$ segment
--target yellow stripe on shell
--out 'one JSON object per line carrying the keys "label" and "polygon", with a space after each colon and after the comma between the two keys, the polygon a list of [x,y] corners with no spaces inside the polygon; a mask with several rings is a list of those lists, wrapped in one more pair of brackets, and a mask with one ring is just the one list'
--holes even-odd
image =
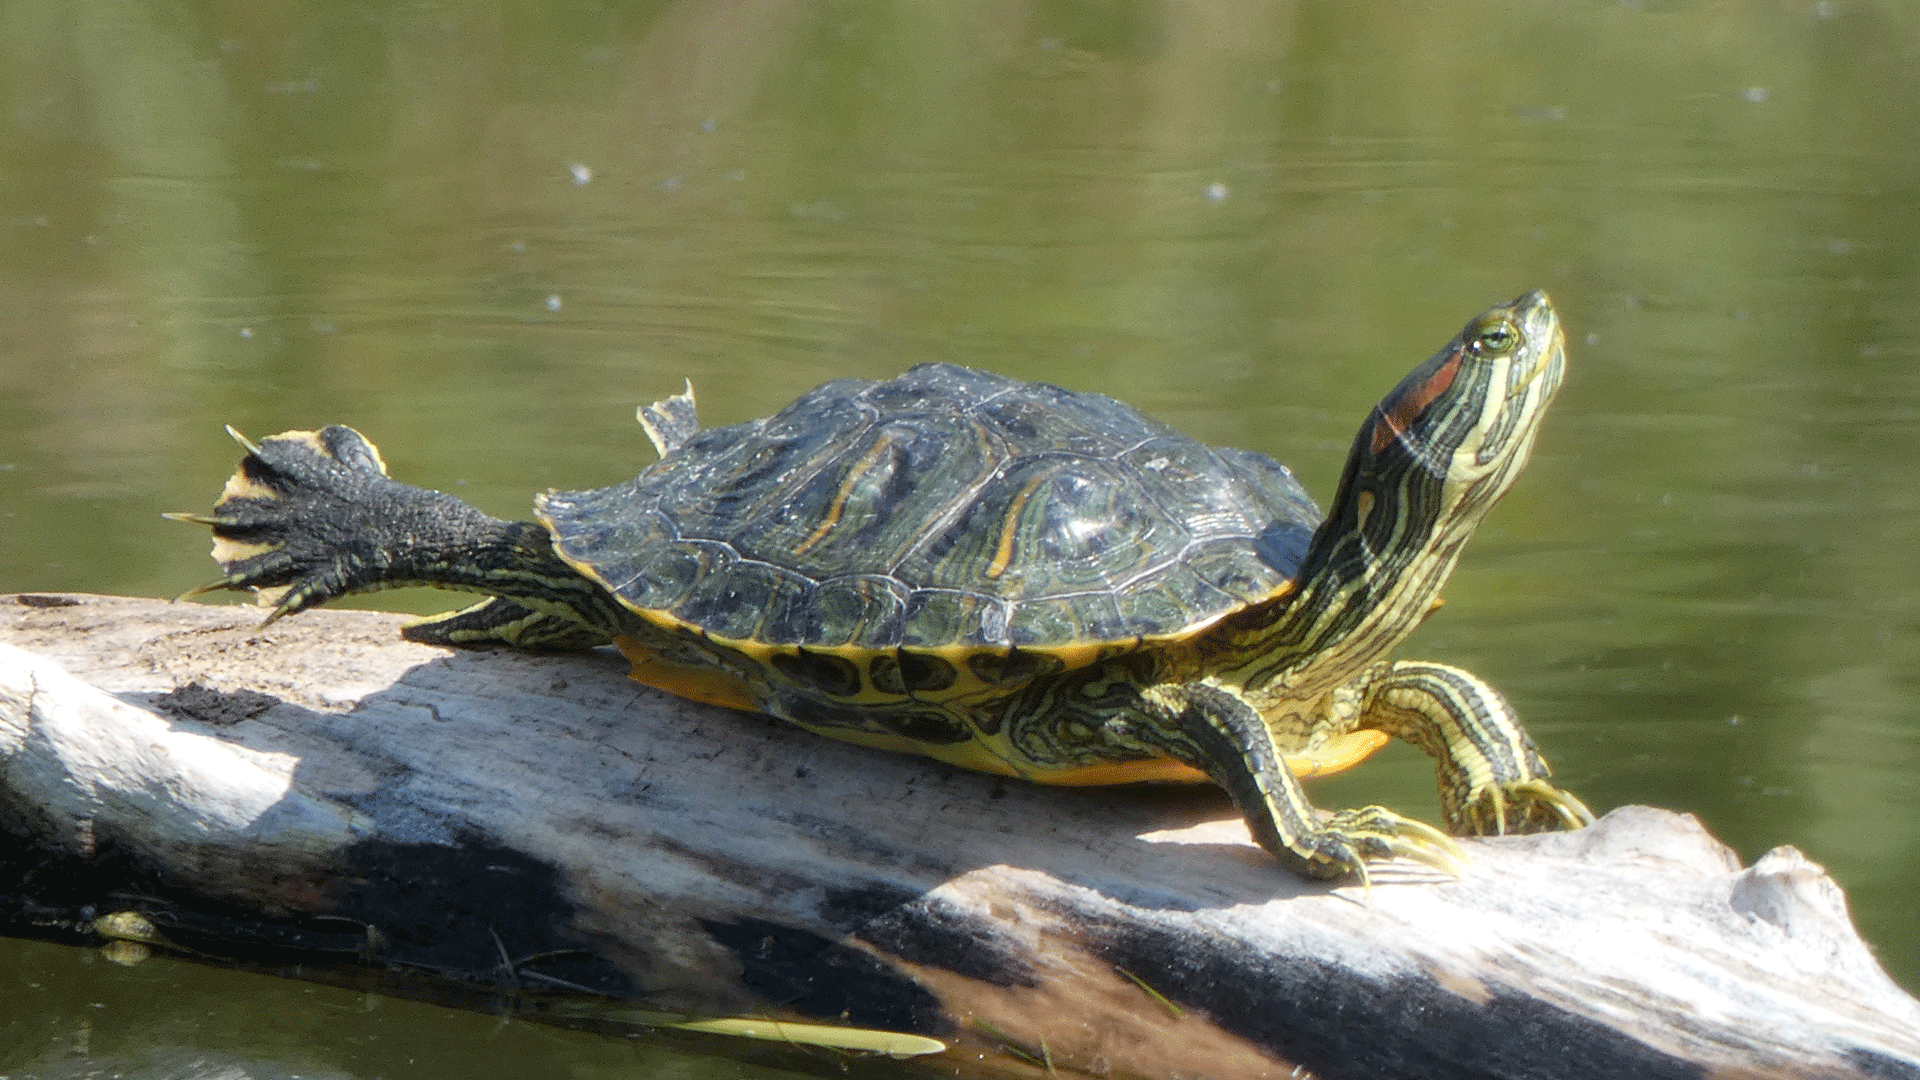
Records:
{"label": "yellow stripe on shell", "polygon": [[874,445],[846,474],[847,478],[836,495],[820,525],[793,550],[796,555],[804,554],[824,539],[843,516],[845,506],[869,468],[888,450],[893,446],[895,440],[890,436],[882,436]]}
{"label": "yellow stripe on shell", "polygon": [[1044,474],[1029,481],[1015,497],[1008,507],[1000,538],[993,558],[985,570],[985,577],[994,578],[1000,577],[1010,565],[1015,551],[1020,530],[1020,519],[1026,504],[1041,485],[1050,478]]}

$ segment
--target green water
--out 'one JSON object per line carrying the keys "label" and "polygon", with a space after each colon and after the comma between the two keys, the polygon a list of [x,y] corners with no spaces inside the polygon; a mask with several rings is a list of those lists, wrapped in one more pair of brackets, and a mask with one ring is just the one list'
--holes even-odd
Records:
{"label": "green water", "polygon": [[[1920,13],[1897,3],[1093,3],[417,3],[10,0],[0,7],[0,588],[173,595],[211,575],[204,536],[158,514],[207,507],[235,459],[223,422],[254,435],[344,421],[380,442],[393,473],[518,517],[534,490],[612,483],[650,459],[631,410],[694,379],[708,424],[759,416],[830,376],[880,377],[935,358],[1116,394],[1198,436],[1279,456],[1324,500],[1364,409],[1478,309],[1536,286],[1550,290],[1571,332],[1571,374],[1528,474],[1470,546],[1439,613],[1405,651],[1470,667],[1508,691],[1565,782],[1600,810],[1637,801],[1696,812],[1746,858],[1791,843],[1831,869],[1892,974],[1920,988],[1920,200]],[[39,986],[11,993],[0,1075],[171,1074],[138,1046],[303,1076],[725,1075],[752,1070],[469,1014],[179,965],[121,970],[78,950],[0,940],[0,964]],[[1431,813],[1432,770],[1409,751],[1323,787],[1325,804],[1379,800]],[[445,605],[428,594],[381,598],[422,611]]]}

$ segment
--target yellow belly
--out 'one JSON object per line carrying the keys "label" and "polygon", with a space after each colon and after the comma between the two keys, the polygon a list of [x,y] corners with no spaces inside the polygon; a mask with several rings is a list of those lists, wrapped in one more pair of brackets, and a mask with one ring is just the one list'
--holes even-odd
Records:
{"label": "yellow belly", "polygon": [[[1100,786],[1142,782],[1207,783],[1210,778],[1190,766],[1166,757],[1054,767],[1021,760],[1007,748],[985,739],[949,744],[924,743],[896,734],[792,722],[812,732],[841,741],[891,751],[921,755],[975,771],[1017,777],[1034,782],[1068,786]],[[751,712],[764,712],[747,682],[718,666],[676,664],[657,655],[625,635],[615,642],[632,662],[631,679],[693,701]],[[1377,731],[1356,731],[1333,737],[1319,746],[1286,755],[1285,764],[1297,776],[1304,778],[1334,774],[1360,763],[1384,745],[1389,736]]]}
{"label": "yellow belly", "polygon": [[[1098,762],[1079,766],[1043,766],[1028,762],[1015,763],[984,741],[944,744],[921,743],[898,735],[795,723],[800,727],[833,739],[881,749],[929,757],[975,771],[1016,777],[1037,783],[1066,786],[1103,786],[1142,782],[1210,783],[1210,778],[1195,768],[1167,757],[1127,761]],[[1330,775],[1355,766],[1386,744],[1389,736],[1377,731],[1358,731],[1336,737],[1311,750],[1286,755],[1283,760],[1295,775],[1302,778]]]}

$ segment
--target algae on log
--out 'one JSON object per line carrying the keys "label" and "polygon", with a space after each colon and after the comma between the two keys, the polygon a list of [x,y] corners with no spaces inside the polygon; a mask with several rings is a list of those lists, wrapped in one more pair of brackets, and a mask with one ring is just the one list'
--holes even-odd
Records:
{"label": "algae on log", "polygon": [[1253,845],[1225,799],[1209,789],[1054,789],[828,741],[766,718],[687,703],[628,681],[618,655],[442,650],[401,641],[395,615],[319,610],[260,629],[258,610],[91,596],[0,596],[0,927],[13,934],[134,937],[215,961],[298,963],[307,974],[379,971],[383,986],[444,1000],[512,1000],[529,1016],[612,1027],[674,1014],[781,1017],[929,1035],[951,1046],[931,1062],[945,1073],[1251,1077],[1920,1077],[1920,1005],[1887,979],[1853,929],[1837,886],[1790,847],[1744,868],[1691,817],[1624,807],[1584,832],[1466,842],[1473,870],[1457,880],[1399,863],[1379,867],[1371,890],[1298,880]]}

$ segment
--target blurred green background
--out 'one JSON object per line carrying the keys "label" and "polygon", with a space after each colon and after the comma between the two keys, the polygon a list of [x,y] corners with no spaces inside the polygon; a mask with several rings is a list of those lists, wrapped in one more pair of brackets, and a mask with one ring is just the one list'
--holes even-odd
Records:
{"label": "blurred green background", "polygon": [[[612,483],[652,459],[631,410],[694,380],[709,425],[762,415],[830,376],[884,377],[934,358],[1115,394],[1193,434],[1286,460],[1324,502],[1366,407],[1480,309],[1536,286],[1550,290],[1570,330],[1571,374],[1529,472],[1472,543],[1438,614],[1404,651],[1472,668],[1508,692],[1565,783],[1599,810],[1638,801],[1694,812],[1746,858],[1791,843],[1831,869],[1893,976],[1920,988],[1920,135],[1920,9],[1888,1],[1633,3],[989,0],[935,3],[10,0],[0,6],[0,589],[174,595],[212,576],[205,535],[158,516],[208,507],[237,456],[221,424],[252,434],[348,422],[379,442],[395,475],[522,517],[535,490]],[[276,989],[286,1026],[230,1022],[245,977],[162,960],[130,973],[75,950],[0,940],[9,1015],[0,1018],[0,1073],[106,1066],[156,1076],[171,1066],[104,1046],[159,1048],[265,1075],[500,1076],[752,1071],[724,1060],[656,1059],[618,1043],[309,987]],[[1432,768],[1407,749],[1316,788],[1324,805],[1381,800],[1431,817]],[[423,612],[449,606],[444,594],[372,597]],[[125,991],[135,977],[174,988],[144,999]],[[371,1058],[341,1040],[384,1040]]]}

